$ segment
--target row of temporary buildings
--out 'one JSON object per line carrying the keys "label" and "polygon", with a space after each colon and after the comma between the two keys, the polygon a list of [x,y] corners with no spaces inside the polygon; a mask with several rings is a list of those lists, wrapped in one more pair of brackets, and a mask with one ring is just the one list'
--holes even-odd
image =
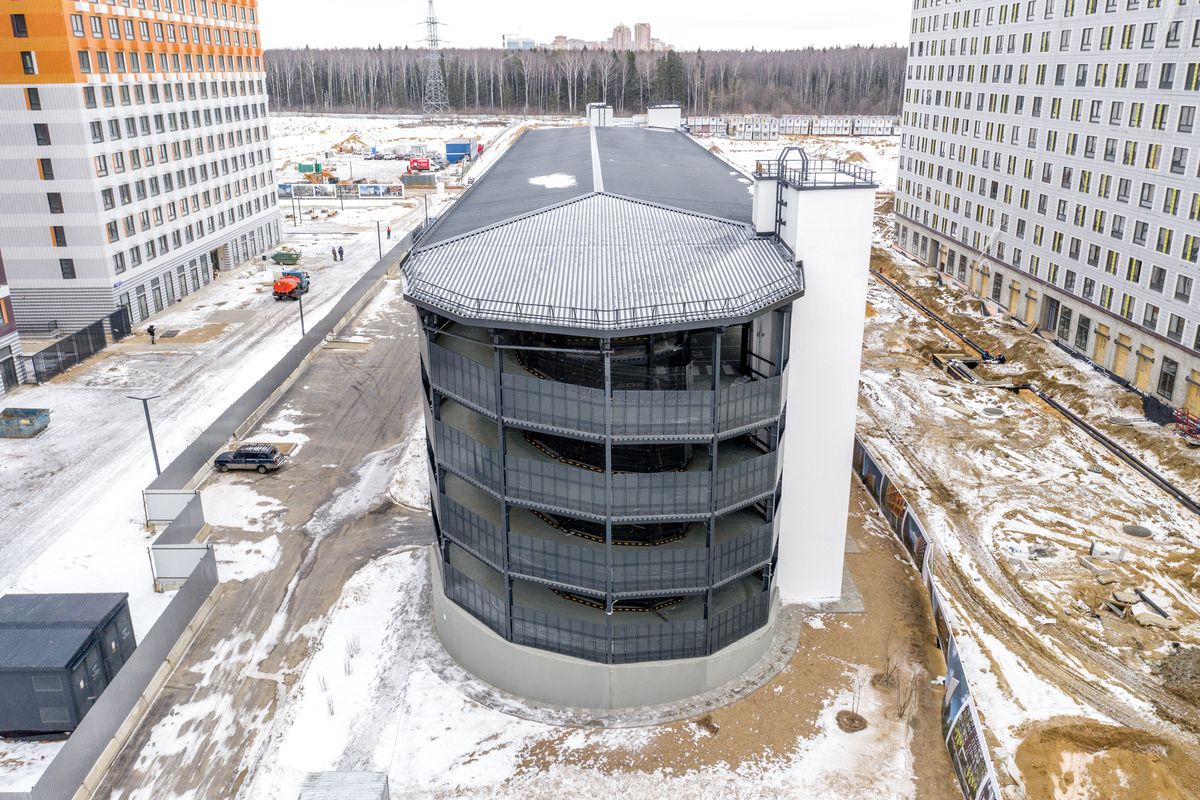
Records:
{"label": "row of temporary buildings", "polygon": [[755,141],[772,141],[784,136],[884,136],[897,135],[899,130],[897,116],[879,115],[866,116],[850,115],[793,115],[775,116],[755,114],[744,115],[688,116],[684,122],[692,135],[727,137],[731,139]]}

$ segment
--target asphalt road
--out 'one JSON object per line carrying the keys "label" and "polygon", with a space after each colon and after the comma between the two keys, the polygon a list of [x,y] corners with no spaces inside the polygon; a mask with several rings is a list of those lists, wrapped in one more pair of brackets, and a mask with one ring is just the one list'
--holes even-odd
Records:
{"label": "asphalt road", "polygon": [[273,532],[282,547],[276,567],[249,579],[223,583],[212,615],[101,784],[97,797],[160,798],[179,796],[225,799],[235,797],[265,743],[262,736],[279,702],[320,635],[324,617],[357,567],[398,546],[431,542],[430,516],[401,507],[367,489],[378,485],[380,470],[389,470],[419,416],[420,390],[415,313],[402,301],[397,281],[389,281],[376,304],[369,303],[347,334],[369,339],[368,350],[323,349],[265,419],[265,425],[283,408],[309,438],[284,470],[264,476],[227,473],[212,480],[239,482],[282,505],[267,532],[216,527],[210,538],[223,542],[258,541]]}

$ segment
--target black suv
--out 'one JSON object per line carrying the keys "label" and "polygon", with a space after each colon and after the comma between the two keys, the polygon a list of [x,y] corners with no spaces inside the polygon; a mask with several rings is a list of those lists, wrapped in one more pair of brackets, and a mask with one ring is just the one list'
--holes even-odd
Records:
{"label": "black suv", "polygon": [[217,456],[213,463],[218,470],[223,473],[233,469],[255,469],[262,474],[279,468],[282,464],[284,457],[274,445],[266,444],[251,444],[242,446],[233,451],[226,452]]}

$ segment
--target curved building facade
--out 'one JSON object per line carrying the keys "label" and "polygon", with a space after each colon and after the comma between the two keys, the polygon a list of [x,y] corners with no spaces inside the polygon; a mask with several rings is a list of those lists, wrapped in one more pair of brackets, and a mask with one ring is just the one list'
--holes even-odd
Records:
{"label": "curved building facade", "polygon": [[617,707],[671,701],[710,689],[736,677],[760,658],[770,644],[779,595],[776,587],[788,363],[793,305],[804,293],[804,271],[777,237],[759,235],[749,223],[599,191],[592,192],[464,233],[438,237],[436,226],[405,267],[406,296],[418,309],[437,551],[434,602],[438,631],[451,656],[491,684],[539,701],[581,707]]}

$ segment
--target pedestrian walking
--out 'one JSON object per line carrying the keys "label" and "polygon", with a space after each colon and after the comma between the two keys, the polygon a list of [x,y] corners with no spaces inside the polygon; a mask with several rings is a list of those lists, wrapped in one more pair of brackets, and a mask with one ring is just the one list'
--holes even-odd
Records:
{"label": "pedestrian walking", "polygon": [[344,252],[343,248],[340,246],[337,248],[338,252],[339,260],[344,261]]}
{"label": "pedestrian walking", "polygon": [[333,260],[336,262],[338,259],[338,252],[337,247],[333,247],[332,250]]}
{"label": "pedestrian walking", "polygon": [[389,224],[386,230],[386,237],[389,241],[390,240],[392,231]]}
{"label": "pedestrian walking", "polygon": [[220,269],[218,265],[214,265],[213,270],[213,279],[215,280],[219,279],[220,275]]}
{"label": "pedestrian walking", "polygon": [[152,345],[156,345],[156,334],[157,330],[155,325],[151,324],[147,329],[147,333],[150,335]]}

